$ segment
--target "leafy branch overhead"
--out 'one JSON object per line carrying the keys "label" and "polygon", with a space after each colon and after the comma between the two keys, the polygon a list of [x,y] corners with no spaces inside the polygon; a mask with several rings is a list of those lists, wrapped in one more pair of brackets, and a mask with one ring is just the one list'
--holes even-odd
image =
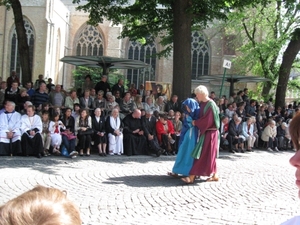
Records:
{"label": "leafy branch overhead", "polygon": [[[123,29],[120,38],[128,37],[132,40],[144,40],[145,44],[153,42],[158,36],[160,40],[160,44],[167,46],[162,55],[167,56],[173,48],[169,46],[173,44],[174,12],[174,0],[150,0],[146,1],[118,0],[90,0],[84,5],[77,6],[77,9],[89,13],[89,24],[96,25],[106,20],[112,21],[114,25],[123,24]],[[243,1],[205,0],[199,1],[194,1],[190,0],[188,6],[185,10],[186,14],[192,15],[192,26],[197,27],[197,29],[206,27],[208,23],[216,19],[221,20],[227,19],[227,14],[234,8],[239,8],[251,3],[252,4],[260,1],[251,1],[247,0]],[[73,3],[80,3],[80,0],[73,0]]]}
{"label": "leafy branch overhead", "polygon": [[[242,9],[245,5],[255,4],[259,2],[265,2],[265,0],[185,0],[149,0],[145,1],[139,0],[91,0],[83,2],[86,5],[80,5],[78,9],[89,13],[89,23],[96,25],[106,20],[112,21],[115,24],[122,24],[122,29],[121,38],[128,37],[131,41],[142,40],[146,44],[155,40],[165,47],[158,53],[162,56],[169,56],[172,50],[173,58],[173,93],[178,95],[180,100],[182,100],[191,94],[191,34],[193,29],[201,30],[214,20],[227,20],[227,14],[234,9]],[[73,0],[74,3],[80,3],[80,0]]]}
{"label": "leafy branch overhead", "polygon": [[[297,50],[297,44],[292,38],[299,27],[300,21],[299,13],[300,7],[299,2],[295,0],[285,1],[270,0],[267,5],[263,4],[257,4],[256,8],[248,7],[248,9],[236,11],[229,14],[229,19],[224,26],[226,34],[235,34],[239,40],[236,44],[237,57],[235,63],[240,66],[240,70],[245,72],[259,75],[270,79],[273,81],[264,83],[263,96],[269,95],[272,88],[276,83],[278,78],[277,90],[276,101],[280,105],[284,104],[287,81],[290,74],[285,72],[289,70],[296,56],[294,53],[290,52],[293,48]],[[295,56],[295,57],[288,57],[289,63],[285,63],[282,69],[284,55]],[[287,48],[290,43],[294,44],[292,48]]]}

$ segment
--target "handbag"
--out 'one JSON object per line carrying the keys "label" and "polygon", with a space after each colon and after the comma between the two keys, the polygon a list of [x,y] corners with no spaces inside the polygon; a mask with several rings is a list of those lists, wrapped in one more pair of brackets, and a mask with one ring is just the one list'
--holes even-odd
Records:
{"label": "handbag", "polygon": [[72,133],[62,132],[60,133],[65,136],[66,136],[68,140],[76,139],[78,137]]}
{"label": "handbag", "polygon": [[92,128],[87,128],[87,130],[83,131],[82,130],[78,130],[78,135],[90,135],[94,134],[94,132]]}

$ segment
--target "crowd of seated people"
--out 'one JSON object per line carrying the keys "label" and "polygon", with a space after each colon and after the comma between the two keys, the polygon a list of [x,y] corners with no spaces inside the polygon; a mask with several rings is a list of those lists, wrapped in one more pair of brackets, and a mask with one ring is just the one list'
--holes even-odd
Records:
{"label": "crowd of seated people", "polygon": [[[94,84],[90,76],[86,76],[82,88],[65,92],[60,84],[53,84],[51,79],[46,83],[41,74],[33,86],[33,82],[26,82],[26,88],[21,88],[15,73],[12,73],[8,80],[1,82],[0,99],[4,102],[0,115],[0,155],[32,155],[38,157],[53,155],[63,155],[73,158],[77,156],[90,156],[94,149],[99,156],[118,155],[174,155],[178,152],[178,143],[184,117],[178,97],[174,94],[169,101],[164,95],[153,95],[151,91],[145,89],[141,84],[138,89],[132,84],[126,93],[124,86],[124,82],[121,78],[112,88],[104,75],[99,83]],[[251,151],[260,147],[264,148],[270,151],[276,151],[293,148],[288,131],[288,125],[293,116],[298,109],[297,105],[289,105],[275,109],[271,100],[267,103],[259,102],[248,97],[248,89],[236,93],[232,93],[228,100],[225,95],[218,99],[213,91],[209,97],[214,100],[219,108],[221,124],[220,129],[220,148],[233,153]],[[4,86],[10,84],[9,88]]]}
{"label": "crowd of seated people", "polygon": [[[232,153],[240,152],[253,151],[253,149],[262,148],[273,152],[273,151],[277,152],[281,150],[293,149],[293,145],[288,130],[288,125],[295,113],[299,111],[300,106],[295,103],[286,105],[282,107],[275,108],[271,97],[267,103],[257,101],[257,100],[248,98],[248,89],[246,88],[236,93],[232,93],[227,101],[226,96],[224,96],[220,99],[214,99],[219,108],[221,121],[220,132],[221,135],[220,140],[220,150],[227,150]],[[224,102],[228,102],[227,106]]]}
{"label": "crowd of seated people", "polygon": [[[15,73],[12,73],[7,82],[1,82],[1,93],[0,100],[3,104],[0,113],[0,155],[19,155],[40,157],[53,155],[57,156],[62,155],[74,158],[78,156],[90,156],[93,148],[100,156],[115,155],[162,155],[175,155],[178,148],[177,144],[182,126],[181,121],[180,104],[175,94],[169,101],[162,95],[154,96],[151,91],[146,91],[142,84],[137,90],[134,84],[130,84],[130,89],[126,92],[124,86],[124,82],[121,78],[112,88],[104,75],[99,83],[94,84],[90,76],[86,76],[82,88],[67,92],[58,84],[53,84],[50,78],[46,84],[43,75],[39,75],[33,86],[33,82],[27,82],[25,88],[20,87],[20,83]],[[5,87],[6,83],[11,86]]]}

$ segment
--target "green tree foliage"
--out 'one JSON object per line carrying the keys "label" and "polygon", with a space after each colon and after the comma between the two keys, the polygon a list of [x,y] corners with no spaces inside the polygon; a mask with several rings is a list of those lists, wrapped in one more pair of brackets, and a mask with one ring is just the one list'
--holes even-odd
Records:
{"label": "green tree foliage", "polygon": [[[254,7],[250,6],[244,9],[233,12],[229,14],[229,19],[225,25],[225,34],[233,34],[237,36],[235,43],[237,52],[237,57],[235,61],[235,64],[240,72],[245,74],[249,72],[272,80],[271,82],[265,82],[262,94],[265,98],[269,95],[280,74],[280,63],[288,45],[292,39],[292,35],[300,22],[299,13],[300,5],[297,0],[283,1],[271,0],[266,4],[258,4]],[[289,60],[294,60],[294,58],[290,58]],[[283,69],[287,71],[288,67]],[[281,99],[283,94],[281,93]]]}
{"label": "green tree foliage", "polygon": [[[110,20],[115,24],[122,24],[123,28],[121,38],[128,37],[132,40],[143,40],[146,42],[153,42],[155,38],[159,39],[161,44],[166,47],[159,53],[162,56],[168,56],[173,48],[173,91],[178,95],[180,99],[184,98],[190,95],[191,85],[191,33],[192,29],[200,29],[205,27],[207,23],[216,19],[223,20],[227,18],[227,13],[236,8],[242,8],[247,5],[266,1],[258,0],[199,0],[197,1],[187,0],[111,0],[88,0],[86,4],[78,7],[78,9],[89,13],[89,23],[95,25],[103,22],[104,19]],[[80,3],[80,0],[73,0],[73,3]]]}

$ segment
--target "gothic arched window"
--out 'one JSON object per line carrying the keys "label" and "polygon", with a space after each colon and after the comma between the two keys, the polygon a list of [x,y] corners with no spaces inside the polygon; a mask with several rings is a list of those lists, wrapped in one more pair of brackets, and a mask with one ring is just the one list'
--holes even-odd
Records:
{"label": "gothic arched window", "polygon": [[128,51],[128,59],[140,60],[150,65],[150,70],[149,68],[141,69],[128,69],[127,74],[127,81],[128,79],[129,83],[133,83],[135,84],[138,89],[139,84],[144,84],[145,81],[151,81],[155,80],[156,57],[155,55],[156,53],[156,47],[155,43],[147,44],[148,45],[143,45],[138,42],[134,41],[130,41]]}
{"label": "gothic arched window", "polygon": [[[10,71],[15,70],[19,76],[20,80],[22,80],[22,73],[21,69],[20,60],[18,49],[18,45],[16,29],[15,26],[12,30],[11,41],[11,52],[10,67]],[[26,32],[27,40],[29,47],[30,66],[32,70],[33,60],[33,56],[34,46],[35,36],[32,24],[26,19],[24,17],[24,25]]]}
{"label": "gothic arched window", "polygon": [[76,46],[76,55],[79,56],[102,56],[103,54],[103,39],[100,33],[97,29],[96,27],[89,25],[85,27],[85,29],[80,33]]}
{"label": "gothic arched window", "polygon": [[192,76],[192,80],[197,80],[201,78],[201,76],[210,74],[209,73],[210,57],[208,41],[205,39],[204,35],[197,31],[194,31],[192,34]]}

